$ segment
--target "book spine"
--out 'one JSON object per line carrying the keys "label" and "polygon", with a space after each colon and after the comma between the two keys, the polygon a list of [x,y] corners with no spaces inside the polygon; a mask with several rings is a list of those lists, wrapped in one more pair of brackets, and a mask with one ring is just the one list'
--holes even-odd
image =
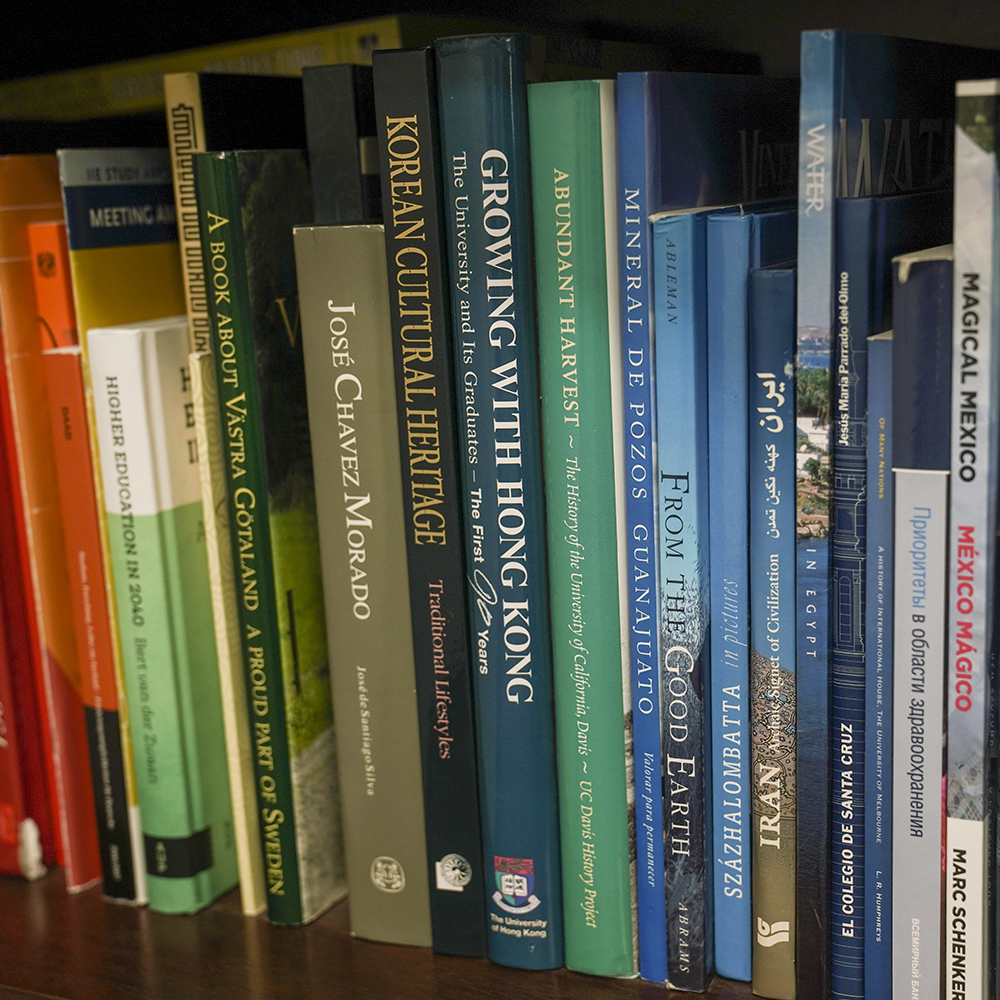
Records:
{"label": "book spine", "polygon": [[201,352],[210,350],[211,330],[208,312],[208,290],[206,282],[193,169],[193,155],[207,150],[199,73],[194,72],[165,74],[163,78],[163,88],[166,105],[166,123],[171,166],[181,267],[192,351]]}
{"label": "book spine", "polygon": [[621,320],[618,275],[617,188],[613,81],[571,81],[531,85],[528,92],[534,215],[545,474],[563,873],[563,907],[567,967],[605,977],[635,975],[632,828],[634,815],[628,651],[627,575],[623,485],[625,481]]}
{"label": "book spine", "polygon": [[242,909],[245,914],[254,915],[265,909],[264,866],[258,829],[249,721],[247,715],[246,683],[243,672],[227,503],[223,438],[219,422],[218,395],[214,360],[210,352],[196,352],[188,357],[200,480],[221,697]]}
{"label": "book spine", "polygon": [[830,513],[831,594],[837,595],[830,612],[831,727],[835,748],[832,758],[832,885],[831,926],[833,990],[850,997],[864,994],[866,915],[864,905],[865,787],[866,783],[864,606],[866,597],[866,470],[867,340],[873,318],[876,257],[886,252],[875,231],[878,203],[871,199],[841,199],[836,205],[835,268],[838,305],[835,330],[836,376],[830,382],[834,457]]}
{"label": "book spine", "polygon": [[795,1000],[796,876],[796,756],[795,497],[794,350],[795,270],[788,267],[750,271],[749,302],[751,311],[748,381],[749,433],[749,486],[750,680],[753,745],[753,990],[756,995],[784,1000]]}
{"label": "book spine", "polygon": [[830,545],[829,541],[830,409],[830,361],[832,313],[834,183],[836,176],[834,153],[836,121],[834,108],[837,91],[838,42],[836,32],[803,32],[801,42],[797,282],[797,423],[807,432],[815,476],[800,469],[796,486],[798,521],[797,603],[798,639],[798,777],[797,842],[800,860],[797,872],[797,911],[799,923],[796,963],[799,996],[825,997],[831,989],[830,885],[831,873],[830,825],[832,821],[830,772],[829,683]]}
{"label": "book spine", "polygon": [[10,156],[0,164],[0,326],[9,418],[5,445],[15,497],[19,547],[22,551],[23,586],[28,593],[33,617],[31,632],[42,725],[41,737],[55,823],[57,858],[66,871],[67,885],[77,890],[97,881],[102,873],[87,755],[87,740],[80,694],[80,672],[71,617],[65,614],[71,600],[41,359],[41,346],[28,239],[28,225],[60,216],[57,162],[52,156]]}
{"label": "book spine", "polygon": [[229,522],[241,630],[241,650],[253,742],[258,825],[264,859],[268,918],[274,923],[297,924],[305,919],[296,845],[297,828],[278,625],[272,549],[272,524],[267,512],[268,489],[259,388],[256,375],[250,301],[236,162],[233,156],[204,153],[195,156],[196,189],[201,216],[205,269],[218,291],[210,302],[220,415],[224,436]]}
{"label": "book spine", "polygon": [[647,134],[652,117],[647,100],[647,76],[642,73],[622,73],[617,81],[620,255],[619,267],[622,304],[622,345],[625,424],[624,445],[629,457],[626,475],[626,522],[628,542],[628,613],[634,760],[639,974],[646,980],[662,983],[667,979],[666,921],[659,659],[658,537],[656,507],[655,435],[656,431],[652,325],[652,261],[648,171],[653,149],[652,137]]}
{"label": "book spine", "polygon": [[986,836],[989,802],[985,782],[990,714],[990,667],[995,641],[993,628],[996,554],[998,395],[1000,388],[1000,352],[993,346],[1000,317],[994,315],[993,286],[998,240],[996,220],[998,174],[995,141],[1000,128],[1000,96],[994,82],[959,84],[956,108],[951,473],[949,536],[947,730],[948,749],[945,955],[947,966],[945,985],[951,992],[961,987],[972,1000],[987,997],[987,936],[991,918],[987,911],[986,882],[990,866]]}
{"label": "book spine", "polygon": [[[79,330],[177,315],[185,309],[168,150],[125,148],[121,149],[66,149],[58,155],[71,265],[75,311]],[[133,845],[142,844],[142,830],[132,749],[130,711],[125,692],[119,624],[115,605],[106,522],[102,515],[99,526],[106,579],[107,605],[111,625],[113,666],[119,700],[118,706]],[[83,368],[88,431],[92,457],[98,454],[86,341],[82,340]],[[141,850],[136,850],[136,902],[146,902],[145,868]],[[99,511],[104,509],[104,491],[99,461],[93,460],[94,484]],[[122,225],[104,225],[111,218]]]}
{"label": "book spine", "polygon": [[317,224],[376,222],[382,218],[373,88],[373,72],[371,67],[342,63],[304,67],[302,77],[304,111],[314,209],[313,220]]}
{"label": "book spine", "polygon": [[0,873],[19,875],[31,880],[42,878],[48,870],[42,859],[42,849],[38,825],[29,813],[22,759],[24,746],[32,737],[33,730],[30,718],[20,711],[15,694],[15,683],[6,644],[7,640],[4,619],[0,615]]}
{"label": "book spine", "polygon": [[542,469],[526,93],[526,37],[487,35],[438,40],[437,52],[448,231],[453,320],[456,331],[456,373],[462,392],[463,483],[473,660],[487,883],[495,888],[489,898],[489,954],[497,963],[545,969],[563,965],[559,836]]}
{"label": "book spine", "polygon": [[113,899],[136,900],[138,887],[135,870],[142,849],[131,837],[125,752],[114,669],[114,647],[108,615],[103,558],[100,543],[100,515],[94,491],[93,469],[87,429],[83,374],[76,325],[65,222],[59,221],[29,223],[28,236],[40,330],[41,363],[48,404],[57,492],[66,548],[66,559],[80,679],[80,688],[89,753],[91,781],[104,894]]}
{"label": "book spine", "polygon": [[373,53],[379,152],[384,204],[400,211],[389,215],[385,244],[393,335],[412,620],[421,736],[433,945],[437,952],[485,957],[487,944],[485,884],[469,648],[469,614],[465,569],[453,334],[448,287],[434,52],[432,48]]}
{"label": "book spine", "polygon": [[[894,304],[894,346],[898,360],[894,420],[897,433],[893,451],[895,522],[894,585],[894,694],[893,885],[893,935],[907,947],[897,950],[892,967],[892,996],[921,998],[938,997],[941,978],[943,805],[942,796],[945,770],[943,726],[947,629],[947,544],[951,402],[949,346],[952,320],[951,263],[945,259],[906,267],[900,259]],[[913,359],[921,366],[941,362],[942,371],[930,377],[917,372]]]}
{"label": "book spine", "polygon": [[707,349],[714,362],[708,369],[709,396],[713,403],[708,412],[709,455],[713,481],[709,501],[711,671],[712,751],[712,791],[715,822],[712,836],[716,961],[719,975],[749,982],[752,968],[751,891],[751,787],[749,623],[748,362],[747,315],[749,266],[758,264],[752,246],[760,228],[754,214],[710,216],[707,223]]}
{"label": "book spine", "polygon": [[866,560],[868,576],[865,619],[866,631],[866,742],[869,772],[866,778],[865,877],[865,909],[868,916],[865,928],[866,988],[875,995],[892,996],[892,922],[893,752],[893,550],[894,490],[892,468],[893,412],[892,332],[876,334],[869,338],[868,351],[869,368],[867,446],[867,527]]}
{"label": "book spine", "polygon": [[121,728],[103,555],[101,550],[99,520],[101,516],[94,490],[93,465],[87,426],[81,351],[79,346],[43,351],[43,356],[60,502],[67,549],[72,609],[81,667],[81,682],[102,869],[104,894],[110,898],[137,902],[138,889],[137,866],[141,864],[142,844],[133,840],[126,780],[127,759],[122,743],[128,736]]}
{"label": "book spine", "polygon": [[190,381],[186,366],[188,346],[186,321],[182,318],[155,327],[88,330],[87,335],[100,461],[105,485],[105,505],[128,696],[132,705],[132,739],[139,764],[137,768],[150,907],[164,913],[193,913],[236,884],[237,874],[232,841],[232,818],[221,728],[221,715],[194,435],[190,420]]}
{"label": "book spine", "polygon": [[[293,812],[265,799],[259,810],[269,906],[275,922],[308,922],[346,894],[328,644],[302,344],[299,327],[292,227],[311,216],[311,197],[304,151],[295,149],[238,151],[226,157],[197,156],[228,167],[225,208],[231,214],[202,220],[215,227],[206,246],[206,272],[224,271],[233,282],[232,317],[223,310],[230,303],[223,293],[211,304],[220,411],[225,411],[230,528],[241,605],[274,631],[264,640],[243,621],[244,663],[251,703],[254,752],[266,767],[270,745],[275,748],[274,777],[286,783]],[[274,721],[283,731],[258,729],[262,713],[259,701],[278,697]],[[275,825],[293,824],[289,855],[274,848]],[[211,245],[231,240],[232,258]],[[270,791],[260,779],[258,793]]]}
{"label": "book spine", "polygon": [[383,226],[296,227],[294,236],[303,321],[302,331],[316,482],[325,597],[336,717],[352,932],[360,937],[430,947],[432,940],[417,704],[395,386]]}
{"label": "book spine", "polygon": [[712,972],[712,869],[706,866],[712,800],[706,798],[710,721],[705,714],[704,696],[709,676],[707,402],[705,216],[697,213],[662,218],[653,226],[656,311],[656,383],[657,389],[660,582],[663,713],[665,872],[669,984],[678,989],[704,991]]}

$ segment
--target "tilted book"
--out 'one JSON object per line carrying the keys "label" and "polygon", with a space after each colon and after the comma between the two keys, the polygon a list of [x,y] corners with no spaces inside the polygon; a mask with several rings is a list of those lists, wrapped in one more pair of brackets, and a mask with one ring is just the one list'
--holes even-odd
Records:
{"label": "tilted book", "polygon": [[865,635],[867,503],[867,433],[868,337],[892,326],[892,256],[948,240],[951,221],[951,192],[933,191],[919,193],[837,199],[835,269],[837,277],[836,374],[831,390],[834,455],[831,510],[832,593],[837,596],[831,615],[831,730],[838,752],[833,755],[832,889],[833,955],[834,961],[864,941],[867,923],[865,908],[865,805],[867,749],[865,739],[866,676]]}
{"label": "tilted book", "polygon": [[[813,748],[812,756],[800,756],[799,851],[808,861],[800,867],[799,994],[805,996],[855,996],[863,990],[863,935],[852,937],[843,920],[834,925],[830,912],[814,903],[825,896],[830,871],[827,832],[831,821],[827,763],[834,750],[828,729],[828,646],[833,608],[825,599],[831,590],[832,553],[829,528],[830,494],[827,484],[835,473],[836,452],[833,446],[836,306],[835,254],[835,200],[949,188],[952,175],[952,146],[942,131],[954,116],[953,86],[955,79],[995,74],[1000,58],[987,50],[834,30],[804,31],[801,42],[801,106],[799,133],[798,366],[798,418],[824,471],[817,479],[799,474],[800,598],[800,745]],[[831,946],[836,943],[837,960],[831,964]]]}
{"label": "tilted book", "polygon": [[264,863],[268,918],[277,924],[304,924],[318,915],[346,893],[329,662],[301,339],[299,332],[292,227],[312,215],[305,158],[301,150],[197,153],[195,168],[206,267],[215,290],[210,304],[220,412],[224,435],[228,508],[257,793],[257,812]]}
{"label": "tilted book", "polygon": [[[794,156],[797,91],[795,82],[723,74],[624,72],[617,77],[620,249],[627,462],[627,526],[629,541],[629,610],[636,789],[637,881],[640,974],[646,979],[663,983],[667,977],[663,875],[660,701],[658,670],[657,537],[656,497],[652,239],[648,216],[662,210],[752,201],[791,195],[795,181],[790,163]],[[741,906],[747,934],[740,944],[728,938],[720,952],[728,974],[749,977],[749,910],[745,898],[735,900]],[[748,829],[749,794],[740,795],[739,826]]]}
{"label": "tilted book", "polygon": [[[294,237],[302,317],[302,327],[337,737],[352,933],[362,938],[430,947],[432,938],[413,639],[402,482],[384,233],[381,225],[296,227]],[[432,614],[434,591],[424,592],[422,613]]]}
{"label": "tilted book", "polygon": [[302,78],[306,136],[316,224],[378,222],[382,218],[372,66],[347,63],[304,67]]}
{"label": "tilted book", "polygon": [[249,718],[247,713],[246,684],[243,666],[226,488],[225,444],[219,419],[218,394],[214,360],[210,352],[194,352],[189,357],[193,412],[200,477],[205,539],[213,609],[213,617],[233,817],[234,837],[239,874],[240,895],[243,912],[251,916],[265,909],[264,867],[256,810],[256,792]]}
{"label": "tilted book", "polygon": [[865,913],[865,942],[868,985],[882,995],[890,995],[892,976],[892,929],[893,741],[894,481],[892,470],[893,405],[893,332],[885,331],[868,337],[867,464],[867,524],[866,555],[867,577],[865,621],[865,738],[868,771],[865,786]]}
{"label": "tilted book", "polygon": [[498,963],[529,968],[551,968],[563,965],[562,906],[544,497],[543,490],[526,85],[528,39],[521,35],[485,35],[438,40],[437,55],[457,381],[460,385],[463,503],[465,521],[476,714],[488,900],[489,954]]}
{"label": "tilted book", "polygon": [[769,212],[748,210],[737,213],[722,213],[708,217],[706,238],[707,268],[707,349],[712,362],[708,367],[708,443],[712,480],[709,502],[710,612],[712,670],[708,698],[712,714],[712,798],[716,820],[712,834],[712,864],[715,869],[715,934],[727,942],[716,954],[717,971],[728,978],[750,980],[752,925],[750,863],[753,835],[750,810],[741,808],[751,789],[751,745],[749,633],[748,458],[749,419],[748,392],[748,270],[793,259],[795,250],[795,212],[788,210]]}
{"label": "tilted book", "polygon": [[7,383],[3,447],[14,488],[16,533],[6,544],[16,544],[21,554],[22,584],[29,623],[30,651],[41,710],[39,740],[43,750],[55,824],[57,855],[71,890],[93,885],[102,875],[81,693],[81,673],[71,616],[65,613],[70,604],[70,587],[47,402],[27,228],[31,222],[62,218],[57,161],[54,156],[10,156],[0,158],[0,331],[2,335],[2,376]]}
{"label": "tilted book", "polygon": [[710,863],[712,816],[709,778],[711,717],[705,699],[710,677],[708,496],[709,492],[706,297],[706,212],[679,211],[654,219],[653,234],[658,461],[657,477],[659,528],[660,684],[662,702],[664,851],[668,985],[697,992],[706,989],[713,971],[713,867]]}
{"label": "tilted book", "polygon": [[987,979],[991,914],[987,894],[992,851],[986,835],[992,804],[987,778],[996,647],[996,540],[998,492],[998,436],[1000,432],[1000,355],[996,342],[1000,319],[995,306],[1000,233],[998,229],[998,184],[997,139],[1000,134],[1000,80],[962,82],[956,86],[954,269],[953,289],[950,490],[948,546],[948,619],[946,709],[948,752],[945,893],[951,909],[961,904],[964,927],[951,918],[945,921],[946,987],[976,1000],[990,996]]}
{"label": "tilted book", "polygon": [[211,290],[206,283],[193,169],[193,155],[198,152],[253,148],[299,148],[305,144],[302,80],[296,77],[234,73],[188,71],[165,73],[162,82],[178,229],[178,238],[192,347],[196,351],[208,350],[212,341],[207,301]]}
{"label": "tilted book", "polygon": [[113,577],[141,813],[150,908],[166,913],[192,913],[202,908],[236,885],[237,875],[202,510],[187,361],[189,344],[185,316],[131,325],[87,330],[88,352]]}
{"label": "tilted book", "polygon": [[[168,151],[164,149],[126,148],[118,149],[68,149],[57,154],[67,230],[75,309],[83,356],[84,390],[91,455],[98,454],[85,334],[92,327],[117,325],[178,315],[184,311],[183,287],[177,241],[176,219]],[[122,732],[123,768],[127,790],[133,845],[142,843],[130,732],[129,710],[121,668],[121,650],[106,527],[103,516],[99,524],[112,642],[111,651],[119,696],[118,713]],[[145,865],[141,850],[133,853],[137,902],[146,902]],[[103,485],[97,460],[93,459],[98,510],[104,509]]]}
{"label": "tilted book", "polygon": [[952,249],[950,245],[899,256],[894,262],[893,335],[893,453],[895,525],[894,576],[893,732],[892,929],[895,946],[892,965],[892,997],[927,999],[940,996],[942,912],[950,914],[945,924],[954,923],[950,904],[942,911],[942,783],[945,772],[944,703],[947,649],[948,517],[952,419]]}
{"label": "tilted book", "polygon": [[618,237],[614,81],[552,81],[528,86],[535,240],[553,668],[555,692],[566,965],[573,970],[610,977],[636,974],[634,883],[634,787],[632,762],[624,495],[625,467],[620,295],[618,281]]}
{"label": "tilted book", "polygon": [[796,999],[795,957],[796,935],[796,744],[795,495],[796,438],[794,393],[795,267],[784,264],[751,270],[748,279],[749,335],[748,366],[750,693],[753,742],[751,776],[753,792],[752,883],[753,929],[753,993],[760,996],[785,1000]]}
{"label": "tilted book", "polygon": [[433,944],[437,952],[485,956],[487,946],[486,895],[469,641],[469,617],[458,432],[458,389],[454,377],[454,341],[448,281],[434,49],[425,48],[374,53],[372,58],[384,203],[387,207],[385,250],[390,289],[404,510],[407,520],[408,565],[422,760]]}

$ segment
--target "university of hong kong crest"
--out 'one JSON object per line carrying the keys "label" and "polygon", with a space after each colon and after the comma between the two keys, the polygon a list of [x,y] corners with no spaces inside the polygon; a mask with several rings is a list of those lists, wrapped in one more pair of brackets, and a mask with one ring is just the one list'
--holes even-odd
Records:
{"label": "university of hong kong crest", "polygon": [[540,905],[541,900],[533,894],[534,876],[533,859],[516,859],[495,856],[494,861],[496,883],[498,888],[492,897],[497,906],[509,913],[522,914],[530,912]]}

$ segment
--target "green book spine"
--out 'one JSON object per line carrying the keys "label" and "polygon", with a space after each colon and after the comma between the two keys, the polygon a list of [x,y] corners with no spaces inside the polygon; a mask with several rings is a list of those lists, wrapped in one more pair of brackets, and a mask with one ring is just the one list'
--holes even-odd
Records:
{"label": "green book spine", "polygon": [[384,230],[381,225],[298,227],[294,234],[317,493],[344,813],[352,933],[364,938],[430,947],[432,938],[421,762],[394,368]]}
{"label": "green book spine", "polygon": [[311,217],[310,189],[304,157],[299,149],[195,154],[195,172],[206,269],[212,290],[210,313],[226,458],[228,501],[265,875],[268,919],[279,924],[300,924],[312,919],[346,893],[333,718],[314,491],[291,234],[294,223]]}
{"label": "green book spine", "polygon": [[150,908],[169,914],[198,911],[238,882],[207,563],[187,357],[188,337],[184,316],[161,321],[88,331],[89,355],[109,539],[142,820]]}
{"label": "green book spine", "polygon": [[621,320],[617,284],[615,94],[613,81],[568,81],[531,85],[528,90],[536,259],[553,666],[555,691],[566,965],[575,970],[609,977],[636,974],[635,929],[634,786],[631,780],[631,721],[626,594]]}

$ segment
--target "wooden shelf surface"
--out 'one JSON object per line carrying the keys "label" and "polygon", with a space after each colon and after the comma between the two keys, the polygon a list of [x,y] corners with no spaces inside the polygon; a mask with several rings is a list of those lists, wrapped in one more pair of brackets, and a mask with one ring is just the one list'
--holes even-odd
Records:
{"label": "wooden shelf surface", "polygon": [[[565,971],[531,972],[503,968],[487,961],[435,955],[428,950],[382,944],[351,938],[346,901],[304,928],[270,927],[263,918],[243,917],[235,891],[195,916],[163,916],[144,908],[108,903],[96,889],[75,895],[66,894],[61,872],[56,871],[36,883],[0,875],[0,1000],[41,996],[61,1000],[286,1000],[399,1000],[675,1000],[693,994],[676,993],[640,980],[603,979]],[[709,996],[715,1000],[751,1000],[750,986],[716,978]]]}

